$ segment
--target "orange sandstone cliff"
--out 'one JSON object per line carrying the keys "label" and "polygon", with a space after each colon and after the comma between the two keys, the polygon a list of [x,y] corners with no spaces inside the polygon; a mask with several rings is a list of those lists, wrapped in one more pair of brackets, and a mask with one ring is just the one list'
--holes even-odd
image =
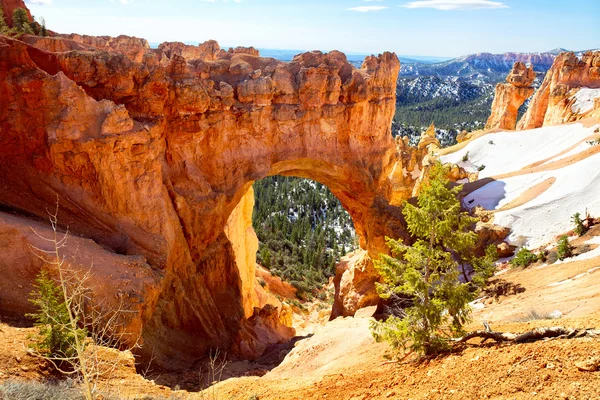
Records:
{"label": "orange sandstone cliff", "polygon": [[485,126],[486,129],[503,129],[514,130],[516,126],[519,107],[533,94],[534,90],[532,84],[535,78],[535,73],[532,66],[528,67],[523,62],[515,62],[513,68],[506,79],[506,83],[498,83],[495,89],[495,94],[491,109],[491,114]]}
{"label": "orange sandstone cliff", "polygon": [[[214,41],[197,47],[168,43],[152,51],[144,40],[133,38],[96,38],[72,35],[45,40],[24,36],[22,41],[0,36],[0,205],[25,223],[29,217],[42,222],[58,198],[60,225],[69,228],[76,241],[93,240],[93,254],[107,252],[137,260],[118,263],[106,255],[102,264],[93,263],[92,272],[99,270],[93,283],[101,293],[117,292],[126,278],[131,288],[131,318],[127,329],[142,336],[142,356],[155,356],[158,366],[180,367],[218,347],[244,357],[257,357],[268,343],[287,339],[294,331],[282,324],[281,309],[260,301],[254,290],[256,240],[251,227],[252,182],[271,174],[290,175],[313,179],[327,185],[351,214],[363,249],[372,256],[386,250],[384,236],[405,237],[400,203],[413,195],[413,188],[422,175],[422,162],[429,150],[409,148],[403,140],[393,141],[390,128],[395,106],[395,86],[400,63],[392,52],[366,58],[361,69],[355,69],[339,51],[302,53],[288,63],[260,57],[252,47],[222,51]],[[377,278],[371,263],[361,264],[360,285],[368,290],[335,301],[350,310],[376,300],[364,301]],[[5,261],[4,269],[15,271],[40,268],[27,257]],[[28,294],[32,286],[22,283],[11,299],[18,301]]]}
{"label": "orange sandstone cliff", "polygon": [[[523,130],[536,128],[547,125],[552,125],[575,121],[590,116],[600,117],[600,92],[593,89],[600,89],[600,51],[585,52],[580,60],[573,52],[561,53],[555,60],[551,68],[547,73],[543,83],[533,96],[528,109],[517,125],[517,129]],[[582,107],[580,103],[589,103]]]}

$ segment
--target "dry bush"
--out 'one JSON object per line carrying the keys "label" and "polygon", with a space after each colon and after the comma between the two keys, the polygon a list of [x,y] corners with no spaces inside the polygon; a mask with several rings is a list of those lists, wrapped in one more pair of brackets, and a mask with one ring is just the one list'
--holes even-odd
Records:
{"label": "dry bush", "polygon": [[[44,307],[44,297],[42,293],[36,294],[34,302],[40,306],[38,313],[33,315],[39,320],[45,321],[55,329],[58,334],[67,336],[65,342],[67,349],[51,352],[40,350],[40,345],[32,349],[33,354],[51,362],[56,370],[66,376],[74,376],[80,379],[86,400],[93,400],[101,393],[109,393],[112,389],[110,381],[115,372],[129,357],[128,353],[121,351],[107,352],[102,350],[107,347],[118,348],[124,343],[132,343],[131,337],[126,336],[123,322],[126,317],[122,302],[116,308],[106,306],[103,302],[92,298],[92,291],[89,285],[91,271],[83,272],[71,268],[62,253],[68,242],[68,232],[60,233],[58,226],[58,201],[56,210],[48,213],[53,233],[48,238],[33,231],[37,236],[50,244],[50,250],[32,246],[32,250],[45,263],[45,268],[55,274],[55,284],[58,289],[58,297],[65,307],[66,319],[56,315],[56,307]],[[126,351],[136,347],[137,343],[129,346]],[[44,337],[38,337],[38,343],[47,339]],[[42,332],[50,332],[42,327]],[[45,298],[49,301],[58,300]]]}

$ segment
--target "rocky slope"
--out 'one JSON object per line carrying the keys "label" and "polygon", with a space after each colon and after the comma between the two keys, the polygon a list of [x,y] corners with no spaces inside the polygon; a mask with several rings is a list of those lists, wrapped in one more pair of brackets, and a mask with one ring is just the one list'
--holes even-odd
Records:
{"label": "rocky slope", "polygon": [[[402,141],[393,141],[390,131],[399,61],[390,53],[366,59],[361,70],[353,68],[342,53],[304,53],[288,63],[258,57],[251,49],[220,50],[206,59],[186,59],[174,50],[147,51],[145,41],[134,38],[90,39],[74,35],[50,46],[44,41],[20,41],[0,36],[0,201],[4,209],[45,219],[46,209],[60,199],[59,221],[77,236],[88,238],[117,254],[140,255],[156,277],[155,290],[143,294],[130,327],[139,327],[148,354],[152,350],[158,364],[168,367],[182,366],[213,348],[237,349],[241,356],[257,355],[272,335],[259,332],[278,331],[274,312],[257,309],[248,282],[253,273],[252,252],[243,233],[249,230],[247,214],[242,222],[231,220],[234,210],[243,202],[253,181],[271,174],[292,175],[314,179],[328,186],[351,214],[363,248],[375,254],[385,250],[384,235],[400,237],[404,234],[398,204],[412,195],[427,148],[411,149]],[[113,275],[97,283],[116,288]],[[372,271],[365,271],[372,284],[377,278]],[[88,47],[85,52],[74,48],[74,43]],[[28,294],[31,286],[24,286],[21,291]]]}

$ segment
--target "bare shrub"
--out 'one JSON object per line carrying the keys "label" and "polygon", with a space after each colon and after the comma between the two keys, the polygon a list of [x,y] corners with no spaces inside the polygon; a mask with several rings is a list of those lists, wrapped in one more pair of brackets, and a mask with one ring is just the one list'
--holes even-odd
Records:
{"label": "bare shrub", "polygon": [[[83,272],[72,269],[66,261],[62,250],[67,246],[69,232],[61,233],[58,227],[58,201],[54,212],[48,212],[52,230],[51,237],[45,237],[34,231],[39,238],[50,243],[50,251],[35,246],[31,248],[45,264],[44,268],[56,275],[55,279],[44,281],[49,285],[55,285],[50,296],[38,286],[38,292],[33,293],[33,301],[38,307],[39,311],[31,316],[47,327],[41,326],[36,345],[31,350],[34,355],[50,361],[56,370],[66,376],[74,376],[81,380],[84,396],[88,400],[93,400],[101,392],[107,394],[111,392],[110,380],[119,366],[130,357],[128,353],[121,351],[107,351],[106,347],[118,348],[124,343],[132,343],[124,329],[125,311],[121,300],[116,308],[111,308],[93,298],[89,282],[92,275],[90,271]],[[48,335],[62,335],[59,341],[62,345],[50,351],[44,345],[48,340]],[[42,278],[47,280],[46,270],[42,270]],[[138,345],[129,345],[127,351]],[[50,306],[46,303],[59,303]]]}

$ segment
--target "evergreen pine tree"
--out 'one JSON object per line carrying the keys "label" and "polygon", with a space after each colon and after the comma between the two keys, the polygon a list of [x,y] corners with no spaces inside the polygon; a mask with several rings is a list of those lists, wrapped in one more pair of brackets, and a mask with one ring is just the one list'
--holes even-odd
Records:
{"label": "evergreen pine tree", "polygon": [[29,19],[26,10],[22,8],[18,8],[13,11],[13,27],[18,33],[22,33],[33,34],[33,31],[29,23]]}
{"label": "evergreen pine tree", "polygon": [[[37,307],[38,311],[28,315],[35,320],[35,326],[39,327],[39,337],[34,345],[36,350],[41,354],[52,359],[61,359],[74,357],[76,352],[75,339],[73,330],[68,328],[71,326],[67,302],[66,304],[61,287],[53,281],[46,269],[42,269],[37,278],[34,292],[31,295],[30,301]],[[78,328],[77,333],[82,340],[86,335],[86,331]]]}
{"label": "evergreen pine tree", "polygon": [[386,238],[393,256],[381,255],[380,260],[375,262],[376,269],[381,274],[384,283],[378,285],[378,292],[383,299],[388,298],[393,294],[411,295],[414,305],[406,309],[404,318],[391,316],[384,322],[372,324],[373,334],[377,340],[387,340],[396,352],[409,349],[423,355],[431,355],[448,348],[448,337],[461,333],[463,325],[468,321],[470,310],[468,303],[475,297],[469,283],[461,283],[459,279],[459,266],[456,255],[460,255],[465,259],[474,246],[477,236],[469,229],[476,220],[461,210],[461,205],[456,196],[462,187],[449,188],[449,182],[445,176],[447,170],[439,164],[432,167],[429,183],[423,187],[415,206],[405,202],[403,211],[409,232],[416,241],[410,246],[395,240]]}

